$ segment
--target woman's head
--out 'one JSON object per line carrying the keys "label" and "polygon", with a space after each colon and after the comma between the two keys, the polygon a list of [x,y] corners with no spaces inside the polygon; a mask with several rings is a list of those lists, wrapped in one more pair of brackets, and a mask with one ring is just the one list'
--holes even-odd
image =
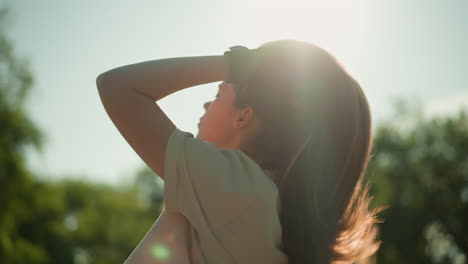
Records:
{"label": "woman's head", "polygon": [[282,124],[290,123],[297,125],[288,129],[300,134],[310,134],[306,127],[299,129],[298,125],[305,124],[299,115],[311,110],[321,107],[309,100],[301,101],[306,93],[317,95],[320,93],[319,86],[324,76],[314,69],[326,67],[325,63],[318,61],[324,59],[319,55],[328,55],[326,52],[311,44],[303,42],[287,40],[282,40],[265,43],[255,50],[255,66],[249,74],[249,78],[245,78],[241,83],[222,82],[218,87],[218,92],[215,99],[204,104],[205,113],[200,119],[198,137],[202,139],[213,143],[220,147],[226,147],[243,150],[255,158],[253,151],[254,147],[250,144],[253,138],[258,138],[260,132],[266,130],[271,123]]}
{"label": "woman's head", "polygon": [[[371,118],[368,102],[360,86],[328,52],[310,43],[292,40],[281,40],[265,43],[253,52],[255,65],[242,80],[235,83],[223,83],[220,88],[221,97],[207,106],[207,111],[201,121],[203,129],[200,133],[202,138],[220,143],[227,142],[238,142],[236,146],[256,161],[261,168],[272,171],[278,177],[274,179],[280,192],[281,208],[280,218],[283,231],[283,243],[292,263],[324,263],[341,260],[350,262],[368,259],[377,250],[379,243],[375,241],[377,230],[374,225],[376,211],[368,212],[369,201],[365,189],[361,192],[361,182],[369,158],[372,145]],[[304,147],[295,161],[294,154]],[[218,129],[223,129],[210,134],[209,130]],[[303,146],[309,137],[307,145]],[[291,165],[291,170],[285,170]]]}

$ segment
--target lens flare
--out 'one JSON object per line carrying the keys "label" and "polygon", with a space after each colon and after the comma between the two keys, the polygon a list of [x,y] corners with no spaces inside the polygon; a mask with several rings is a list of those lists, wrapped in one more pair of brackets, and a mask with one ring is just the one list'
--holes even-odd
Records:
{"label": "lens flare", "polygon": [[170,259],[171,255],[170,249],[168,247],[161,243],[157,243],[151,247],[150,252],[153,257],[154,258],[158,260],[166,261]]}

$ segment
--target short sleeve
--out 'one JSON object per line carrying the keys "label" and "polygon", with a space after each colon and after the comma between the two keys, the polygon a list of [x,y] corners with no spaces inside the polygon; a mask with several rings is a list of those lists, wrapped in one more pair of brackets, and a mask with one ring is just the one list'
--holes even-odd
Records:
{"label": "short sleeve", "polygon": [[198,138],[194,138],[192,134],[175,128],[169,137],[165,152],[164,189],[165,207],[167,211],[181,212],[195,228],[209,228],[214,229],[226,223],[248,207],[253,198],[254,191],[255,177],[260,169],[258,165],[241,151],[216,147],[213,143],[206,142]]}

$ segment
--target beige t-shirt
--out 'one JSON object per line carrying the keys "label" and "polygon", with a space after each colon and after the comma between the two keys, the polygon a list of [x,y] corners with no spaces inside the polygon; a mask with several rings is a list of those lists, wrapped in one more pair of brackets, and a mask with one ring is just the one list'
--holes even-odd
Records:
{"label": "beige t-shirt", "polygon": [[216,148],[214,144],[193,137],[191,133],[182,131],[176,128],[171,134],[167,144],[165,156],[165,181],[164,186],[165,208],[162,215],[157,220],[161,222],[159,228],[167,231],[173,236],[177,236],[184,249],[174,253],[180,257],[187,256],[191,263],[287,263],[287,257],[282,250],[281,237],[282,233],[278,215],[278,190],[266,171],[262,170],[255,162],[241,151],[222,148]]}

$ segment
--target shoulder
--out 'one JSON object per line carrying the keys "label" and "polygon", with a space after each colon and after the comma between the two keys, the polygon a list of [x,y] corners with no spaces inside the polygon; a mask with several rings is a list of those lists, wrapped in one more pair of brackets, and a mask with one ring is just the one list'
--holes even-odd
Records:
{"label": "shoulder", "polygon": [[[252,159],[246,154],[240,150],[224,148],[217,148],[213,143],[194,137],[192,133],[175,129],[168,141],[167,153],[168,161],[173,160],[180,173],[187,175],[191,180],[192,184],[197,184],[210,187],[219,188],[219,192],[235,193],[245,201],[271,199],[277,191],[275,185],[272,181],[267,173]],[[169,170],[172,165],[168,165]]]}

